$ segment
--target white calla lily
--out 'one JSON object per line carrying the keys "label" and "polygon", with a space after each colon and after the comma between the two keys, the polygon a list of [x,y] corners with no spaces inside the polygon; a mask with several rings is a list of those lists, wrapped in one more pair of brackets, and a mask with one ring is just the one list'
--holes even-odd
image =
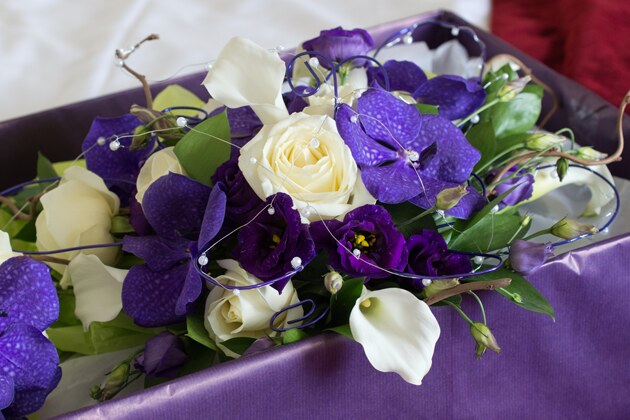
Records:
{"label": "white calla lily", "polygon": [[[558,178],[555,167],[551,167],[547,169],[537,170],[534,177],[533,192],[532,197],[527,202],[533,201],[558,188],[571,184],[586,185],[592,194],[581,216],[588,217],[599,215],[604,206],[614,199],[614,193],[608,184],[602,179],[590,171],[572,167],[570,167],[562,181]],[[600,174],[610,181],[614,186],[614,180],[607,166],[603,165],[590,166],[590,169]],[[552,158],[545,161],[542,165],[550,165],[554,163],[556,159]]]}
{"label": "white calla lily", "polygon": [[422,301],[406,290],[393,288],[373,291],[365,291],[357,301],[351,312],[349,323],[354,339],[362,345],[368,359],[375,369],[384,372],[396,372],[406,381],[415,385],[420,385],[423,378],[430,369],[435,346],[440,334],[439,324],[426,303]]}
{"label": "white calla lily", "polygon": [[4,262],[9,259],[17,256],[21,256],[23,254],[13,252],[10,241],[10,238],[7,232],[0,230],[0,266]]}
{"label": "white calla lily", "polygon": [[82,323],[86,332],[91,322],[107,322],[113,320],[122,311],[122,282],[129,271],[105,266],[97,256],[80,253],[69,263],[67,271],[72,280],[74,294],[76,299],[75,314]]}
{"label": "white calla lily", "polygon": [[230,40],[223,49],[214,63],[203,83],[212,97],[228,107],[233,108],[245,106],[250,106],[265,125],[274,123],[288,117],[288,112],[282,98],[282,87],[287,67],[277,53],[269,51],[247,39],[239,37],[235,37]]}

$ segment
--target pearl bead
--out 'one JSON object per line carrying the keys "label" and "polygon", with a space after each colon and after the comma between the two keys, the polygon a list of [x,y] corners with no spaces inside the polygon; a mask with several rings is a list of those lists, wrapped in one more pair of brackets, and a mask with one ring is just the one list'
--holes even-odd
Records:
{"label": "pearl bead", "polygon": [[460,29],[459,27],[453,27],[451,30],[451,35],[455,37],[459,35]]}
{"label": "pearl bead", "polygon": [[403,38],[403,42],[408,45],[413,43],[413,38],[411,34],[406,34]]}
{"label": "pearl bead", "polygon": [[358,259],[361,255],[361,251],[358,249],[354,249],[352,252],[353,255]]}
{"label": "pearl bead", "polygon": [[312,57],[308,60],[308,64],[313,68],[317,68],[319,65],[319,61],[317,57]]}
{"label": "pearl bead", "polygon": [[474,124],[475,124],[479,123],[480,119],[479,115],[475,115],[471,118],[471,122]]}
{"label": "pearl bead", "polygon": [[422,279],[422,283],[424,287],[426,287],[430,285],[431,283],[432,285],[432,280],[430,279]]}
{"label": "pearl bead", "polygon": [[240,294],[240,290],[238,289],[233,289],[232,291],[235,296],[241,295]]}
{"label": "pearl bead", "polygon": [[97,140],[97,144],[100,146],[104,146],[106,142],[106,138],[102,136],[99,136]]}
{"label": "pearl bead", "polygon": [[270,215],[274,215],[276,211],[275,210],[273,207],[269,207],[267,210],[268,214]]}
{"label": "pearl bead", "polygon": [[476,256],[473,258],[473,262],[478,265],[482,265],[485,260],[485,258],[481,256]]}
{"label": "pearl bead", "polygon": [[180,127],[182,128],[187,126],[187,119],[184,117],[178,117],[176,121],[176,124]]}
{"label": "pearl bead", "polygon": [[205,266],[207,265],[209,261],[207,256],[205,254],[201,254],[198,258],[198,264],[201,266]]}
{"label": "pearl bead", "polygon": [[358,117],[357,115],[353,115],[350,117],[350,121],[353,123],[356,123],[358,121]]}
{"label": "pearl bead", "polygon": [[118,151],[121,146],[120,142],[117,139],[111,142],[110,141],[109,147],[111,151]]}
{"label": "pearl bead", "polygon": [[257,159],[255,157],[251,157],[249,160],[251,164],[255,164],[257,163]]}
{"label": "pearl bead", "polygon": [[302,262],[301,258],[296,256],[290,262],[293,269],[297,269],[302,266]]}

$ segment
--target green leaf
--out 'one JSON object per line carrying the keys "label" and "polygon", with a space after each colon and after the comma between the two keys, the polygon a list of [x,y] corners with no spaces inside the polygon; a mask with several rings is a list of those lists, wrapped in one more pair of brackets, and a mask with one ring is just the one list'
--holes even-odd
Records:
{"label": "green leaf", "polygon": [[494,129],[491,121],[483,121],[471,127],[466,134],[466,137],[471,145],[481,153],[481,157],[479,161],[475,166],[473,172],[476,172],[480,168],[484,166],[493,159],[496,154],[497,143],[495,139]]}
{"label": "green leaf", "polygon": [[502,194],[496,197],[488,203],[478,212],[470,219],[468,220],[459,219],[455,225],[455,230],[460,232],[469,229],[479,222],[485,217],[508,195],[515,189],[520,185],[516,185],[506,191]]}
{"label": "green leaf", "polygon": [[80,160],[72,161],[67,161],[57,162],[53,163],[53,167],[58,174],[63,174],[64,171],[68,168],[72,166],[77,166],[81,167],[86,168],[86,163],[85,159],[78,159]]}
{"label": "green leaf", "polygon": [[521,227],[522,218],[516,209],[511,209],[511,211],[503,212],[489,215],[473,226],[465,230],[448,245],[450,249],[467,252],[485,252],[503,248],[507,246],[510,240]]}
{"label": "green leaf", "polygon": [[532,135],[529,133],[520,133],[518,134],[512,135],[502,138],[500,141],[496,142],[496,155],[504,152],[518,145],[522,145],[523,148],[525,141]]}
{"label": "green leaf", "polygon": [[511,101],[500,103],[494,106],[487,111],[492,121],[495,131],[496,138],[499,139],[512,135],[526,132],[533,128],[541,113],[541,106],[542,88],[535,86],[527,86],[524,90]]}
{"label": "green leaf", "polygon": [[545,298],[532,284],[519,274],[508,270],[504,268],[502,268],[493,272],[469,278],[468,281],[492,280],[509,277],[513,280],[510,285],[505,288],[496,290],[502,295],[515,304],[520,307],[527,310],[547,315],[555,320],[554,310]]}
{"label": "green leaf", "polygon": [[409,224],[404,223],[425,211],[417,206],[408,202],[404,202],[402,203],[393,205],[389,204],[382,204],[390,214],[394,223],[400,232],[407,238],[411,235],[419,232],[423,229],[428,229],[435,230],[436,225],[433,217],[429,215]]}
{"label": "green leaf", "polygon": [[437,115],[438,113],[438,106],[426,104],[418,103],[415,105],[421,115],[422,114]]}
{"label": "green leaf", "polygon": [[22,227],[17,235],[15,235],[14,239],[32,243],[36,243],[36,226],[35,222],[36,218],[30,220]]}
{"label": "green leaf", "polygon": [[248,337],[238,337],[222,342],[221,344],[233,352],[241,355],[251,346],[256,339]]}
{"label": "green leaf", "polygon": [[352,278],[344,281],[342,288],[335,294],[331,296],[331,302],[330,306],[333,325],[335,324],[339,325],[347,323],[351,312],[357,300],[361,295],[364,286],[364,282],[363,278]]}
{"label": "green leaf", "polygon": [[290,329],[292,330],[285,331],[283,335],[282,342],[284,344],[288,344],[296,342],[304,339],[308,337],[308,334],[301,329]]}
{"label": "green leaf", "polygon": [[112,223],[110,231],[113,234],[122,234],[131,233],[135,231],[133,227],[131,226],[129,216],[123,216],[117,215],[112,218]]}
{"label": "green leaf", "polygon": [[37,179],[44,179],[49,178],[58,177],[58,174],[53,165],[41,152],[38,152],[37,167]]}
{"label": "green leaf", "polygon": [[326,331],[332,331],[347,337],[348,338],[354,340],[349,324],[345,324],[326,329]]}
{"label": "green leaf", "polygon": [[174,151],[189,176],[204,184],[211,185],[211,177],[219,166],[229,158],[231,145],[230,144],[230,131],[226,113],[224,112],[212,117],[195,126],[195,128],[186,134],[176,145]]}
{"label": "green leaf", "polygon": [[147,329],[136,326],[131,319],[121,312],[114,320],[105,323],[101,322],[93,322],[86,333],[81,325],[59,326],[50,327],[46,331],[49,338],[59,350],[89,355],[100,354],[143,345],[148,339],[159,333],[163,329]]}
{"label": "green leaf", "polygon": [[214,341],[210,339],[208,332],[205,328],[204,323],[200,318],[193,315],[189,315],[186,320],[187,328],[187,332],[186,336],[190,338],[200,344],[208,348],[213,350],[217,350],[217,347]]}
{"label": "green leaf", "polygon": [[[153,104],[153,109],[160,111],[167,108],[178,106],[186,106],[198,108],[203,108],[205,104],[203,101],[192,92],[178,85],[174,84],[168,86],[155,97]],[[193,117],[197,116],[198,111],[194,110],[176,110],[176,114],[186,116]]]}

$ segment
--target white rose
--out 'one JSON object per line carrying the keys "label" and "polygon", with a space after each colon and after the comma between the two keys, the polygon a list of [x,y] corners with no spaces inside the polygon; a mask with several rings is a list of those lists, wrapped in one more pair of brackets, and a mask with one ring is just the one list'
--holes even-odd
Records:
{"label": "white rose", "polygon": [[[204,325],[210,336],[227,355],[236,359],[239,355],[222,346],[222,342],[238,337],[260,338],[277,334],[269,326],[270,320],[275,313],[290,305],[298,302],[297,294],[290,281],[280,294],[273,288],[266,286],[261,288],[241,291],[238,295],[229,290],[215,286],[207,298],[204,321]],[[219,260],[218,264],[228,271],[215,279],[220,283],[231,286],[244,286],[260,283],[261,281],[241,268],[236,260]],[[301,318],[304,314],[300,306],[282,313],[276,319],[274,325],[280,328],[285,328],[290,320]]]}
{"label": "white rose", "polygon": [[[302,113],[295,113],[273,125],[265,125],[258,134],[241,149],[238,165],[248,183],[262,200],[280,191],[289,194],[298,210],[305,209],[301,214],[311,221],[338,217],[357,207],[376,202],[364,186],[357,166],[349,149],[337,132],[335,121],[327,116],[313,116]],[[314,210],[306,209],[309,205]]]}
{"label": "white rose", "polygon": [[[306,98],[310,104],[302,112],[312,115],[327,115],[334,118],[335,102],[335,96],[334,85],[327,83],[321,85],[317,93]],[[337,92],[338,98],[338,103],[343,103],[352,106],[359,93],[363,92],[367,87],[367,71],[363,68],[356,68],[349,71],[348,79],[345,84],[338,86]]]}
{"label": "white rose", "polygon": [[168,147],[153,154],[149,157],[142,167],[137,178],[136,184],[137,192],[135,197],[138,203],[142,204],[143,197],[148,188],[159,178],[171,172],[176,174],[187,175],[174,152],[174,147]]}
{"label": "white rose", "polygon": [[[41,199],[43,209],[36,221],[37,247],[41,252],[88,245],[111,243],[114,239],[110,233],[112,217],[119,212],[119,200],[117,196],[108,190],[103,180],[95,174],[83,168],[76,166],[72,166],[65,171],[58,187],[43,195]],[[114,247],[86,249],[81,252],[96,255],[104,264],[113,265],[119,249]],[[80,252],[78,251],[58,253],[54,256],[70,260]],[[49,264],[60,273],[65,273],[66,266],[59,264]],[[63,281],[63,286],[67,285],[68,281]]]}
{"label": "white rose", "polygon": [[13,252],[11,245],[10,240],[9,234],[1,230],[0,229],[0,265],[9,259],[17,256],[21,256],[23,254]]}
{"label": "white rose", "polygon": [[122,309],[122,283],[128,271],[107,266],[103,264],[99,258],[94,255],[87,255],[80,253],[69,263],[67,271],[72,281],[74,294],[76,298],[75,314],[82,323],[86,332],[92,322],[107,322],[116,318]]}

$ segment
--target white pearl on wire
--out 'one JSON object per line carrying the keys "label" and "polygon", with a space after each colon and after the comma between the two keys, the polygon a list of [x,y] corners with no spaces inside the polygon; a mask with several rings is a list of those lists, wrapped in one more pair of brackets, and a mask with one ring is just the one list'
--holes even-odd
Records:
{"label": "white pearl on wire", "polygon": [[110,142],[109,147],[111,151],[118,151],[121,146],[121,145],[118,139],[117,139]]}
{"label": "white pearl on wire", "polygon": [[430,279],[422,279],[422,283],[424,287],[426,287],[430,285],[431,283],[432,285],[432,280]]}
{"label": "white pearl on wire", "polygon": [[201,254],[198,258],[198,262],[200,266],[205,266],[207,265],[209,261],[207,256],[205,255],[207,254]]}
{"label": "white pearl on wire", "polygon": [[97,138],[97,141],[96,141],[99,146],[104,146],[106,142],[106,138],[102,136],[101,136]]}
{"label": "white pearl on wire", "polygon": [[181,128],[183,128],[187,126],[187,119],[184,117],[178,117],[176,121],[176,124]]}
{"label": "white pearl on wire", "polygon": [[290,262],[293,269],[297,269],[302,266],[302,261],[300,257],[296,256]]}

